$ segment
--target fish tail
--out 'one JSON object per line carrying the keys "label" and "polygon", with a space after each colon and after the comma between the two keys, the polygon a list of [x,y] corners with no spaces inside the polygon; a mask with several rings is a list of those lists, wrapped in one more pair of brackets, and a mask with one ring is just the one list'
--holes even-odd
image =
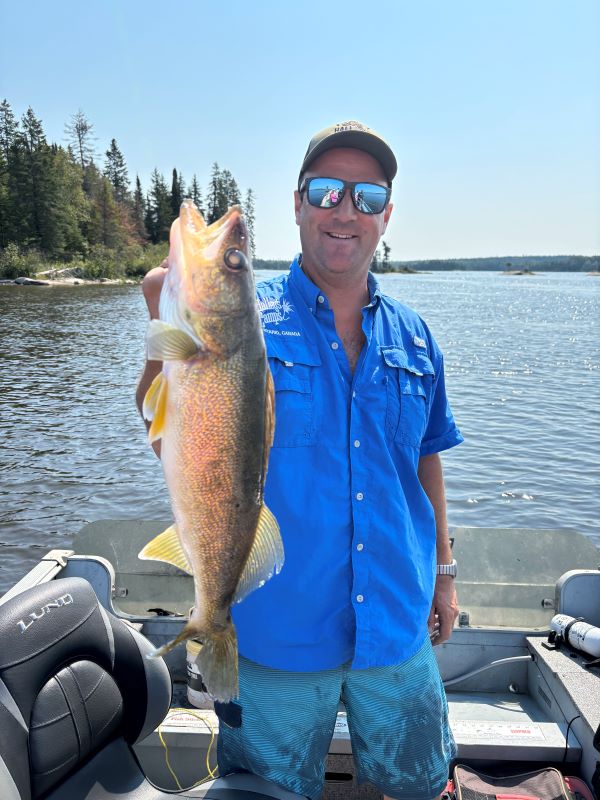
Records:
{"label": "fish tail", "polygon": [[201,641],[202,645],[196,659],[196,664],[209,694],[214,699],[225,702],[239,696],[238,675],[238,660],[237,637],[234,624],[230,620],[222,627],[217,629],[213,628],[210,632],[200,632],[192,622],[188,622],[182,631],[175,639],[149,654],[151,658],[165,655],[179,645],[187,640],[195,638]]}
{"label": "fish tail", "polygon": [[152,651],[147,654],[148,658],[162,657],[171,651],[180,644],[199,635],[198,628],[189,621],[185,626],[182,631],[177,637],[161,647]]}
{"label": "fish tail", "polygon": [[237,635],[233,624],[230,619],[224,627],[217,630],[213,629],[202,637],[202,646],[196,660],[196,664],[209,694],[216,700],[226,702],[239,695],[238,674],[238,658]]}

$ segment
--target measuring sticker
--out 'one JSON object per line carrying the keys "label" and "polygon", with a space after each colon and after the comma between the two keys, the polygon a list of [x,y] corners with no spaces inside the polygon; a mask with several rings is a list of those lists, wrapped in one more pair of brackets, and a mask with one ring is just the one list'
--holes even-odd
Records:
{"label": "measuring sticker", "polygon": [[451,725],[453,734],[461,739],[492,740],[502,742],[522,743],[531,742],[542,742],[546,740],[540,725],[530,724],[521,725],[501,722],[490,722],[474,720],[453,720]]}
{"label": "measuring sticker", "polygon": [[343,712],[338,712],[334,732],[334,736],[349,736],[349,730],[347,720],[347,714]]}
{"label": "measuring sticker", "polygon": [[198,729],[209,732],[213,729],[218,732],[218,720],[214,712],[210,712],[202,714],[202,712],[192,712],[178,711],[169,713],[161,725],[161,728],[170,727],[184,727],[194,729]]}

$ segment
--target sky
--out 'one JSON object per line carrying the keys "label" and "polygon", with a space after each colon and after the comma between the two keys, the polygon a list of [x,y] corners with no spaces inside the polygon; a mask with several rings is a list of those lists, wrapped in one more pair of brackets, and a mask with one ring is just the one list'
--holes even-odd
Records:
{"label": "sky", "polygon": [[145,190],[154,166],[170,181],[173,166],[189,181],[195,173],[204,188],[213,162],[231,171],[244,192],[250,186],[256,195],[256,245],[259,258],[290,260],[300,247],[293,211],[293,192],[307,143],[315,132],[334,123],[356,118],[387,138],[400,163],[393,189],[394,211],[385,237],[393,260],[546,254],[600,254],[600,4],[599,0],[399,0],[321,2],[278,0],[189,1],[169,4],[155,0],[57,0],[53,2],[0,0],[0,99],[6,98],[18,117],[30,106],[42,121],[49,140],[65,144],[64,124],[81,108],[94,127],[99,164],[113,137],[125,156],[131,179],[138,173]]}

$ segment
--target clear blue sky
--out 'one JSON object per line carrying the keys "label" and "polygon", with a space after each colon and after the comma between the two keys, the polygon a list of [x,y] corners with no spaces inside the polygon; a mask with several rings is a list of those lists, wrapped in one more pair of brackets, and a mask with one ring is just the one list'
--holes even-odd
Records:
{"label": "clear blue sky", "polygon": [[311,134],[330,123],[356,118],[376,129],[390,141],[401,167],[394,187],[395,210],[386,237],[394,259],[535,254],[596,254],[600,253],[600,5],[598,0],[385,0],[378,2],[288,2],[284,0],[189,1],[169,4],[155,0],[57,0],[53,2],[0,0],[0,93],[20,116],[30,104],[43,123],[50,140],[62,142],[64,124],[80,107],[94,125],[101,157],[114,136],[125,156],[132,178],[138,172],[145,188],[155,165],[169,179],[175,165],[188,181],[195,172],[204,187],[213,161],[231,170],[242,188],[252,187],[256,194],[258,256],[289,259],[299,247],[291,200],[299,165]]}

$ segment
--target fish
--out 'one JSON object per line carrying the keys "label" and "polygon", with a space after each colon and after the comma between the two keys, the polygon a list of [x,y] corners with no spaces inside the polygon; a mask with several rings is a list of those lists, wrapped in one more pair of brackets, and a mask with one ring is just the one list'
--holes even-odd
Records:
{"label": "fish", "polygon": [[237,637],[230,608],[282,570],[284,559],[283,545],[277,520],[264,502],[264,488],[275,423],[274,390],[257,306],[253,272],[248,252],[248,235],[239,205],[231,207],[223,217],[208,226],[192,201],[185,199],[171,228],[167,271],[159,299],[159,319],[150,320],[146,338],[148,359],[163,361],[162,370],[150,385],[143,402],[143,415],[150,423],[148,435],[151,443],[161,439],[161,459],[175,522],[145,546],[138,558],[165,561],[193,575],[195,603],[182,633],[154,653],[161,656],[190,638],[202,643],[196,662],[209,695],[223,703],[239,695]]}

